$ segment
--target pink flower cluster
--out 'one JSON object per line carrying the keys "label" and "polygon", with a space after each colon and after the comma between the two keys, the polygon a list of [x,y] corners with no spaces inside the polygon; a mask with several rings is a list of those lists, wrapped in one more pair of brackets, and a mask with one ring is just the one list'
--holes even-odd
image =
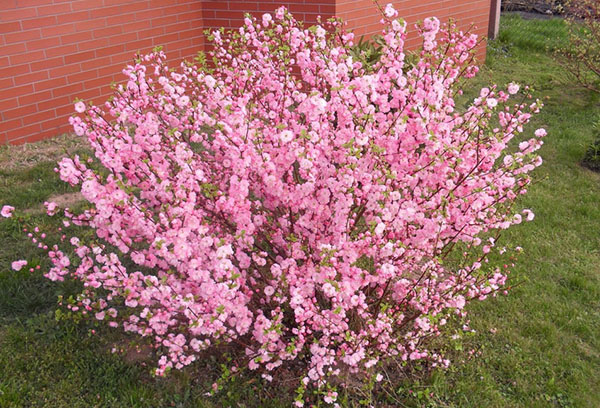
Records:
{"label": "pink flower cluster", "polygon": [[[127,80],[103,109],[78,103],[77,110],[86,114],[70,118],[75,129],[89,140],[102,170],[77,157],[63,159],[57,170],[64,181],[81,186],[81,193],[93,206],[79,215],[67,213],[71,223],[93,227],[97,239],[72,238],[76,261],[53,247],[50,279],[61,279],[69,273],[87,287],[81,298],[96,317],[151,339],[162,352],[157,374],[192,363],[202,351],[221,341],[242,346],[246,357],[236,363],[267,374],[289,361],[307,362],[303,384],[321,386],[340,373],[362,373],[376,376],[379,365],[391,356],[405,361],[427,359],[444,366],[449,362],[427,347],[427,339],[440,334],[451,316],[462,311],[468,301],[493,295],[505,285],[506,271],[487,265],[487,256],[496,248],[497,232],[523,220],[513,207],[516,198],[527,191],[530,171],[540,165],[541,130],[509,154],[506,147],[541,106],[512,83],[506,91],[496,87],[485,88],[466,110],[455,108],[459,80],[478,72],[472,61],[477,38],[427,18],[421,27],[424,49],[415,64],[405,62],[405,24],[390,5],[385,10],[384,45],[380,61],[368,69],[352,57],[353,34],[344,32],[341,22],[305,29],[284,8],[257,21],[249,17],[233,37],[214,32],[214,69],[184,64],[176,71],[168,68],[161,50],[142,57],[124,70]],[[444,262],[457,252],[464,255],[462,264]],[[327,392],[325,402],[334,403],[338,393]],[[522,99],[515,105],[507,105],[513,94]],[[526,209],[525,219],[533,219],[533,213]]]}

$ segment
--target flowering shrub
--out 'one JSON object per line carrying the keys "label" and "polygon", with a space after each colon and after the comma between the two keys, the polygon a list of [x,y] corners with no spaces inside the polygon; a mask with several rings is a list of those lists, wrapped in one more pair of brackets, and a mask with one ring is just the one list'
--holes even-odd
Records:
{"label": "flowering shrub", "polygon": [[567,2],[566,9],[568,13],[566,20],[568,27],[568,32],[569,46],[558,50],[558,61],[564,65],[568,74],[572,76],[584,87],[596,92],[600,92],[600,3],[596,0],[571,0]]}
{"label": "flowering shrub", "polygon": [[[103,109],[78,102],[75,109],[84,115],[70,118],[76,133],[88,138],[97,159],[64,158],[57,169],[63,181],[79,186],[90,208],[77,215],[65,210],[66,224],[86,225],[96,231],[94,239],[73,236],[74,260],[56,246],[48,249],[54,265],[45,276],[57,281],[69,276],[82,281],[85,287],[78,304],[98,319],[151,339],[161,352],[157,374],[192,363],[202,351],[222,343],[232,343],[244,350],[235,367],[260,371],[266,380],[288,361],[305,366],[298,406],[305,386],[320,388],[325,402],[334,403],[337,393],[327,387],[335,377],[349,374],[381,379],[378,369],[392,357],[401,361],[426,360],[440,366],[449,362],[427,346],[427,339],[440,335],[451,316],[462,313],[467,302],[493,295],[503,288],[507,273],[486,264],[487,257],[496,247],[498,232],[533,216],[532,211],[514,212],[514,201],[530,184],[529,172],[542,163],[536,152],[545,133],[542,128],[510,154],[505,153],[509,142],[541,107],[512,83],[505,91],[486,87],[467,109],[458,112],[454,100],[459,79],[472,77],[478,70],[472,63],[476,37],[451,27],[441,30],[437,18],[426,19],[420,27],[424,45],[416,64],[405,64],[404,42],[406,25],[390,5],[385,10],[382,57],[370,68],[351,58],[352,37],[337,20],[305,30],[283,7],[258,21],[248,17],[236,36],[213,32],[215,69],[183,64],[178,72],[165,66],[165,55],[157,49],[123,70],[128,79]],[[508,107],[509,96],[521,93],[521,103]],[[55,213],[55,206],[47,203],[48,212]]]}

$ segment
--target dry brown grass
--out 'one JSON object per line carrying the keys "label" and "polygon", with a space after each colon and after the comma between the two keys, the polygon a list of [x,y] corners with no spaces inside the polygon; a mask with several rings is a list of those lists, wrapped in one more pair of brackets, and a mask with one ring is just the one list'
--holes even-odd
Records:
{"label": "dry brown grass", "polygon": [[33,143],[29,143],[15,146],[9,145],[0,146],[0,171],[12,171],[30,167],[42,161],[57,161],[68,154],[87,149],[88,145],[86,139],[73,135],[66,134],[54,138]]}

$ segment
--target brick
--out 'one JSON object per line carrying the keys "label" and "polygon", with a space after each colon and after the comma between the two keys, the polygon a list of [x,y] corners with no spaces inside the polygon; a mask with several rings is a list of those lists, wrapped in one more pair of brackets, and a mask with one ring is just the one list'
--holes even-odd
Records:
{"label": "brick", "polygon": [[120,4],[132,3],[140,0],[104,0],[103,5],[105,6],[122,5]]}
{"label": "brick", "polygon": [[125,45],[125,50],[128,51],[136,51],[145,49],[152,48],[153,44],[153,39],[151,38],[146,38],[148,39],[138,40],[139,41],[129,43]]}
{"label": "brick", "polygon": [[242,2],[238,2],[233,1],[229,2],[229,9],[232,10],[237,10],[244,13],[254,11],[258,11],[258,3],[256,2],[248,2],[246,1]]}
{"label": "brick", "polygon": [[319,12],[319,5],[313,4],[291,4],[288,10],[292,13],[298,13],[300,12],[304,13],[308,12],[317,13]]}
{"label": "brick", "polygon": [[167,14],[174,14],[175,12],[172,7],[164,9],[158,9],[152,8],[143,11],[139,11],[135,13],[135,21],[148,20],[163,16]]}
{"label": "brick", "polygon": [[[112,55],[110,60],[112,65],[117,65],[122,67],[126,64],[132,62],[134,57],[135,53],[134,51],[130,51],[119,54]],[[140,50],[136,49],[135,51],[142,51],[144,50]]]}
{"label": "brick", "polygon": [[10,98],[12,99],[8,99],[1,101],[0,102],[0,112],[6,110],[14,108],[18,106],[18,103],[16,98]]}
{"label": "brick", "polygon": [[165,7],[169,6],[173,4],[173,1],[171,0],[150,0],[149,3],[149,8],[156,8]]}
{"label": "brick", "polygon": [[36,8],[32,7],[28,8],[23,8],[19,7],[19,8],[12,10],[2,10],[2,20],[6,22],[9,21],[20,21],[25,19],[37,17],[37,13]]}
{"label": "brick", "polygon": [[146,2],[137,2],[133,3],[108,7],[96,8],[90,10],[90,15],[92,19],[120,14],[125,14],[143,10],[147,8]]}
{"label": "brick", "polygon": [[59,77],[82,71],[81,70],[81,68],[79,64],[73,64],[69,65],[63,65],[49,70],[49,75],[52,79],[53,78]]}
{"label": "brick", "polygon": [[33,92],[33,85],[31,84],[26,84],[28,85],[16,86],[5,90],[2,94],[2,98],[12,98],[17,97],[28,94]]}
{"label": "brick", "polygon": [[43,38],[39,40],[36,40],[27,42],[27,47],[28,51],[30,51],[50,48],[53,47],[60,45],[60,39],[57,37],[52,37],[50,38]]}
{"label": "brick", "polygon": [[121,34],[123,30],[122,26],[118,25],[119,26],[112,26],[94,30],[93,33],[93,37],[96,38],[100,38],[113,36]]}
{"label": "brick", "polygon": [[21,143],[32,143],[62,134],[67,132],[61,128],[62,129],[55,129],[47,131],[37,132],[27,137],[15,141],[16,144]]}
{"label": "brick", "polygon": [[45,27],[41,29],[41,36],[44,38],[61,35],[75,32],[75,26],[72,22],[67,24],[62,24],[49,27]]}
{"label": "brick", "polygon": [[103,7],[104,3],[103,0],[83,0],[79,1],[73,1],[71,2],[71,6],[74,11],[84,10],[88,10]]}
{"label": "brick", "polygon": [[178,5],[176,6],[171,4],[170,6],[164,9],[165,10],[165,14],[178,14],[186,12],[191,10],[191,8],[189,4]]}
{"label": "brick", "polygon": [[[27,74],[13,77],[14,83],[16,86],[31,83],[33,83],[47,79],[48,79],[48,71],[40,71],[36,72],[30,73]],[[4,87],[0,86],[0,89],[5,89]]]}
{"label": "brick", "polygon": [[93,39],[95,40],[81,42],[77,44],[78,51],[80,52],[92,50],[95,50],[99,48],[108,46],[109,44],[109,39],[107,38],[101,38],[97,39]]}
{"label": "brick", "polygon": [[43,60],[43,61],[34,62],[30,64],[31,71],[36,71],[53,68],[64,64],[64,60],[62,56],[60,57],[48,58]]}
{"label": "brick", "polygon": [[177,15],[177,21],[180,22],[188,21],[197,23],[201,22],[202,16],[202,12],[197,10],[196,10],[186,13],[182,13]]}
{"label": "brick", "polygon": [[[37,111],[35,114],[22,117],[23,125],[25,126],[33,124],[41,124],[42,121],[46,121],[50,119],[55,119],[56,115],[54,110],[49,110],[45,111]],[[30,109],[31,113],[31,107],[27,107]],[[44,130],[43,126],[40,127]],[[34,109],[34,111],[38,108]],[[60,119],[63,120],[65,119]]]}
{"label": "brick", "polygon": [[170,24],[176,23],[178,20],[179,16],[177,15],[170,15],[168,16],[152,18],[150,23],[152,27],[158,27]]}
{"label": "brick", "polygon": [[10,45],[6,45],[2,47],[2,53],[5,55],[10,56],[16,54],[23,53],[27,51],[26,43],[24,42],[20,42],[22,43],[15,43]]}
{"label": "brick", "polygon": [[153,45],[164,45],[171,42],[178,41],[179,39],[179,34],[177,33],[172,33],[170,34],[153,37]]}
{"label": "brick", "polygon": [[[65,106],[57,107],[54,112],[59,117],[60,121],[57,121],[58,126],[65,125],[65,122],[68,123],[68,116],[74,114],[74,108],[72,104],[70,104]],[[77,92],[77,95],[74,97],[80,98],[80,92]],[[42,129],[44,129],[43,126]]]}
{"label": "brick", "polygon": [[[84,67],[85,70],[97,69],[105,66],[109,63],[109,59],[105,57],[101,57],[103,58],[98,58],[91,60],[85,62]],[[77,64],[80,65],[82,64]]]}
{"label": "brick", "polygon": [[65,45],[57,47],[47,49],[44,51],[45,53],[46,58],[50,58],[59,56],[63,56],[76,53],[78,50],[78,48],[76,44],[72,44],[68,45]]}
{"label": "brick", "polygon": [[17,118],[19,119],[8,120],[4,120],[0,122],[0,131],[8,131],[22,127],[22,122],[21,118]]}
{"label": "brick", "polygon": [[120,53],[125,51],[125,47],[124,44],[119,44],[121,45],[116,45],[102,48],[96,49],[96,57],[101,58],[99,57],[104,57],[109,56],[116,53]]}
{"label": "brick", "polygon": [[[0,69],[0,78],[7,77],[11,77],[30,72],[30,68],[28,64],[23,64],[25,65],[9,65],[5,67]],[[0,99],[2,99],[2,94],[0,94]]]}
{"label": "brick", "polygon": [[17,3],[18,7],[22,8],[29,7],[37,7],[45,5],[53,4],[53,0],[17,0]]}
{"label": "brick", "polygon": [[17,140],[23,138],[27,136],[33,136],[34,134],[39,132],[41,128],[39,124],[32,124],[34,125],[25,126],[15,129],[10,132],[10,136],[11,140]]}
{"label": "brick", "polygon": [[[7,89],[13,86],[14,84],[14,78],[0,78],[0,89]],[[17,85],[19,85],[18,83]]]}
{"label": "brick", "polygon": [[170,25],[164,27],[164,33],[168,33],[179,32],[192,28],[193,22],[179,22],[176,24]]}
{"label": "brick", "polygon": [[57,20],[56,16],[44,16],[46,17],[33,18],[35,19],[21,20],[21,24],[24,30],[26,30],[38,28],[55,25],[57,24]]}
{"label": "brick", "polygon": [[116,65],[106,65],[108,66],[100,67],[98,70],[98,77],[118,76],[116,77],[118,77],[122,75],[122,65],[114,66]]}
{"label": "brick", "polygon": [[109,45],[125,44],[130,42],[132,41],[136,41],[138,37],[137,38],[137,33],[133,32],[132,32],[109,38]]}
{"label": "brick", "polygon": [[241,23],[241,19],[243,16],[237,11],[222,10],[218,10],[214,12],[214,18],[219,19],[228,19],[239,20],[240,25]]}
{"label": "brick", "polygon": [[56,98],[62,96],[70,95],[74,95],[74,93],[82,90],[83,88],[83,84],[81,83],[76,83],[78,84],[73,84],[56,88],[52,90],[53,96],[53,98]]}
{"label": "brick", "polygon": [[47,100],[51,99],[52,95],[50,90],[40,92],[24,95],[18,98],[18,104],[22,106],[27,105],[31,105],[35,103],[39,103],[41,101]]}
{"label": "brick", "polygon": [[94,98],[96,98],[101,95],[100,94],[100,89],[96,88],[96,89],[85,90],[77,93],[77,97],[87,101],[91,101],[93,97]]}
{"label": "brick", "polygon": [[319,7],[319,14],[320,12],[323,16],[328,15],[326,16],[331,16],[335,14],[335,6],[332,4],[320,4]]}
{"label": "brick", "polygon": [[[106,100],[106,98],[114,93],[114,91],[110,85],[105,85],[99,89],[100,95],[104,97]],[[123,82],[122,80],[121,82]]]}
{"label": "brick", "polygon": [[4,37],[6,44],[12,43],[33,40],[41,38],[40,29],[36,29],[34,30],[22,31],[11,33],[5,34]]}
{"label": "brick", "polygon": [[52,90],[63,86],[66,85],[66,79],[63,77],[57,77],[45,81],[41,81],[34,84],[35,92],[40,92],[46,90]]}
{"label": "brick", "polygon": [[197,54],[199,50],[197,46],[191,46],[193,47],[184,48],[180,50],[181,54],[184,58],[193,59]]}
{"label": "brick", "polygon": [[109,16],[104,19],[106,21],[106,25],[108,26],[119,25],[123,25],[138,20],[142,20],[144,19],[139,19],[135,17],[135,14],[129,15],[131,14],[116,14],[118,15]]}
{"label": "brick", "polygon": [[71,103],[73,98],[67,96],[63,96],[59,98],[54,96],[50,99],[38,102],[37,107],[38,111],[43,111],[51,109],[55,109],[58,106],[62,106]]}
{"label": "brick", "polygon": [[63,45],[75,43],[92,39],[92,33],[88,31],[89,32],[82,32],[71,34],[69,34],[61,36],[61,42]]}
{"label": "brick", "polygon": [[158,35],[161,35],[165,33],[164,28],[165,27],[158,27],[151,29],[138,31],[137,36],[138,39],[141,39],[152,38]]}
{"label": "brick", "polygon": [[63,3],[61,4],[54,4],[47,6],[43,6],[37,7],[37,12],[38,16],[55,15],[59,14],[63,14],[71,11],[71,3]]}
{"label": "brick", "polygon": [[80,62],[84,62],[88,60],[91,60],[95,58],[95,51],[84,51],[86,52],[81,52],[74,54],[69,55],[64,57],[65,64],[71,64]]}
{"label": "brick", "polygon": [[0,34],[8,33],[13,32],[20,31],[21,29],[21,25],[19,21],[14,22],[0,23]]}
{"label": "brick", "polygon": [[139,32],[139,31],[147,29],[151,27],[151,22],[148,20],[144,20],[140,21],[134,21],[124,24],[121,25],[123,32],[124,33]]}
{"label": "brick", "polygon": [[89,19],[89,11],[85,10],[87,11],[80,11],[63,14],[57,16],[57,24],[71,23],[76,22],[87,20]]}
{"label": "brick", "polygon": [[78,72],[67,76],[66,79],[69,84],[72,84],[86,81],[95,78],[97,78],[98,74],[98,70],[87,70],[89,71]]}
{"label": "brick", "polygon": [[113,77],[100,77],[102,78],[97,78],[89,80],[84,82],[83,85],[86,90],[98,88],[109,85],[113,81]]}
{"label": "brick", "polygon": [[15,65],[27,63],[44,59],[45,57],[44,52],[40,50],[37,51],[29,52],[23,54],[13,55],[9,57],[11,65]]}
{"label": "brick", "polygon": [[88,31],[100,28],[106,27],[107,25],[106,19],[101,18],[99,19],[88,19],[78,22],[75,23],[75,31],[80,32],[84,31]]}
{"label": "brick", "polygon": [[218,28],[223,27],[228,28],[237,26],[240,24],[232,24],[231,20],[211,19],[204,19],[204,27],[207,28]]}
{"label": "brick", "polygon": [[172,51],[177,51],[181,49],[182,48],[187,47],[191,45],[191,41],[188,39],[184,39],[186,40],[182,40],[175,42],[170,43],[165,45],[165,50],[168,54],[172,54],[174,52]]}

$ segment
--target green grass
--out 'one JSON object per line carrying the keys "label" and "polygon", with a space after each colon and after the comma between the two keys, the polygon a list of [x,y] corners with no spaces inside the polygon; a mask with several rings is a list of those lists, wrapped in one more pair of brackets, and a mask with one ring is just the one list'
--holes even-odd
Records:
{"label": "green grass", "polygon": [[[432,373],[428,378],[397,383],[395,406],[464,407],[600,407],[600,196],[600,175],[582,168],[579,163],[593,138],[592,125],[600,114],[600,98],[564,80],[565,74],[548,50],[563,44],[565,31],[561,20],[525,21],[515,15],[503,16],[500,37],[490,44],[486,66],[475,81],[474,88],[491,82],[502,84],[512,81],[533,85],[536,96],[545,99],[545,108],[528,130],[530,135],[536,127],[545,126],[549,132],[541,152],[545,163],[536,173],[538,181],[521,202],[522,207],[534,209],[535,221],[518,226],[503,236],[508,241],[525,249],[512,274],[513,282],[522,282],[508,295],[469,306],[472,326],[477,332],[464,340],[464,348],[480,350],[481,355],[462,361],[466,353],[456,353],[451,370]],[[37,273],[9,271],[11,260],[24,258],[47,267],[47,263],[24,238],[16,221],[0,222],[0,403],[0,407],[220,407],[287,406],[258,380],[245,379],[232,383],[218,397],[203,397],[209,383],[208,376],[198,375],[216,363],[211,361],[164,379],[156,379],[149,375],[151,361],[132,361],[111,353],[109,349],[123,341],[121,334],[91,322],[54,321],[57,295],[76,291],[76,285],[51,283]],[[71,191],[55,176],[50,163],[41,163],[30,169],[0,172],[0,204],[8,202],[21,209],[36,207],[51,195]],[[31,215],[36,222],[45,222],[41,216]],[[91,328],[98,331],[99,335],[90,335]],[[386,405],[383,396],[377,406]]]}
{"label": "green grass", "polygon": [[[507,296],[471,305],[472,325],[478,333],[469,340],[471,346],[482,351],[482,355],[436,375],[426,385],[435,395],[427,401],[421,400],[422,405],[461,407],[600,407],[600,267],[600,175],[582,168],[579,163],[593,138],[592,124],[600,117],[600,98],[564,80],[565,74],[547,48],[552,49],[563,44],[565,29],[561,20],[526,21],[517,16],[503,16],[499,39],[491,44],[486,69],[478,79],[482,84],[489,80],[501,84],[512,80],[533,86],[537,96],[545,98],[545,107],[530,129],[542,126],[548,129],[549,134],[541,151],[545,164],[537,170],[538,181],[522,201],[522,207],[533,209],[536,214],[534,222],[519,225],[504,236],[509,242],[523,246],[525,252],[518,261],[511,278],[522,283]],[[489,332],[493,328],[497,329],[496,335]]]}

